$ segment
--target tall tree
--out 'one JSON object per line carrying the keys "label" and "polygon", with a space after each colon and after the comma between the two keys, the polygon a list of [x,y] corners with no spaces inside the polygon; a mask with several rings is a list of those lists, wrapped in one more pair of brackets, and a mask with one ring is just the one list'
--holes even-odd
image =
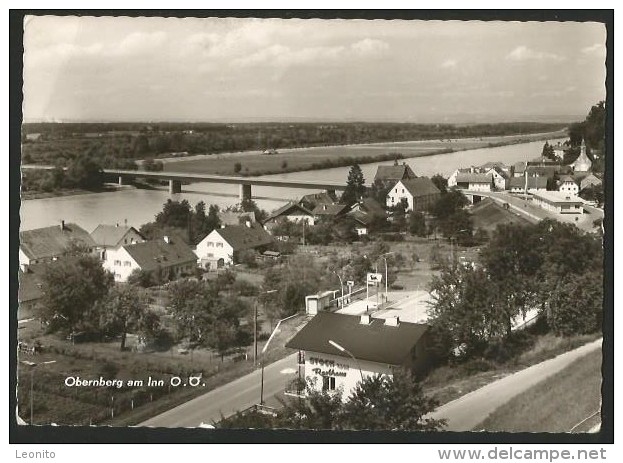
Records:
{"label": "tall tree", "polygon": [[113,335],[121,335],[120,351],[125,349],[127,332],[135,332],[145,338],[154,334],[159,326],[159,317],[148,308],[148,298],[146,294],[129,285],[112,287],[105,299],[97,305],[96,310],[99,314],[100,325],[103,331]]}
{"label": "tall tree", "polygon": [[80,326],[85,324],[90,325],[91,321],[88,319],[92,312],[94,305],[105,297],[114,281],[113,274],[104,270],[98,258],[87,255],[83,255],[77,257],[58,260],[54,265],[50,265],[43,277],[42,289],[44,294],[43,313],[43,320],[49,322],[49,326],[52,331],[62,330],[72,332]]}
{"label": "tall tree", "polygon": [[341,202],[345,204],[354,204],[362,198],[365,192],[365,181],[363,173],[359,165],[355,163],[351,168],[348,175],[347,186],[341,198]]}
{"label": "tall tree", "polygon": [[436,187],[440,190],[442,194],[445,194],[447,191],[448,180],[440,174],[436,174],[431,177],[431,180]]}

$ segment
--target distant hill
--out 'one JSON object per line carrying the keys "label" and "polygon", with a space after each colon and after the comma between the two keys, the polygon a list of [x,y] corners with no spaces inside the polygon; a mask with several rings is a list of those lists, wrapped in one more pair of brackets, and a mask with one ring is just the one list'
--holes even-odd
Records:
{"label": "distant hill", "polygon": [[511,210],[507,210],[502,206],[490,198],[485,198],[471,209],[474,230],[480,228],[490,232],[496,229],[499,224],[530,224],[530,222],[522,216],[519,216]]}

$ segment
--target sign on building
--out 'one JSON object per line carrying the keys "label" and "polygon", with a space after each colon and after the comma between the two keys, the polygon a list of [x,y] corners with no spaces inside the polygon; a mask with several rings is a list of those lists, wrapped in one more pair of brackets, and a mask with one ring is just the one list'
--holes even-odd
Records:
{"label": "sign on building", "polygon": [[377,284],[381,283],[382,279],[382,274],[378,273],[368,273],[367,276],[367,284]]}

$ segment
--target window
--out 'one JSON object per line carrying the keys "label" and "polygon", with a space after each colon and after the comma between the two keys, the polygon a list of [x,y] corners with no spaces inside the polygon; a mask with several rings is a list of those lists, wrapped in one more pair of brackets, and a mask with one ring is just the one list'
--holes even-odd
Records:
{"label": "window", "polygon": [[120,260],[115,260],[114,263],[115,266],[119,265],[118,266],[122,265],[121,264],[121,261]]}
{"label": "window", "polygon": [[207,253],[207,257],[212,258],[210,257],[214,257],[214,254],[212,253]]}
{"label": "window", "polygon": [[402,189],[402,194],[404,194],[404,189]]}
{"label": "window", "polygon": [[216,246],[218,248],[223,248],[223,243],[218,243],[217,241]]}
{"label": "window", "polygon": [[323,376],[323,391],[332,391],[336,389],[336,386],[335,377],[327,376]]}
{"label": "window", "polygon": [[131,266],[131,262],[129,261],[124,261],[124,266],[129,267]]}
{"label": "window", "polygon": [[214,247],[214,242],[209,241],[208,243],[207,241],[207,247]]}

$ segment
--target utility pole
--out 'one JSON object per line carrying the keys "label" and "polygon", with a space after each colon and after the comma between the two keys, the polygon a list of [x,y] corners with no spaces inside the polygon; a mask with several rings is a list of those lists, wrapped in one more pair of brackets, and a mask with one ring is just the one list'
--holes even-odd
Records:
{"label": "utility pole", "polygon": [[254,304],[254,356],[253,361],[255,367],[257,360],[258,347],[257,342],[257,331],[258,309],[258,305],[257,300]]}

